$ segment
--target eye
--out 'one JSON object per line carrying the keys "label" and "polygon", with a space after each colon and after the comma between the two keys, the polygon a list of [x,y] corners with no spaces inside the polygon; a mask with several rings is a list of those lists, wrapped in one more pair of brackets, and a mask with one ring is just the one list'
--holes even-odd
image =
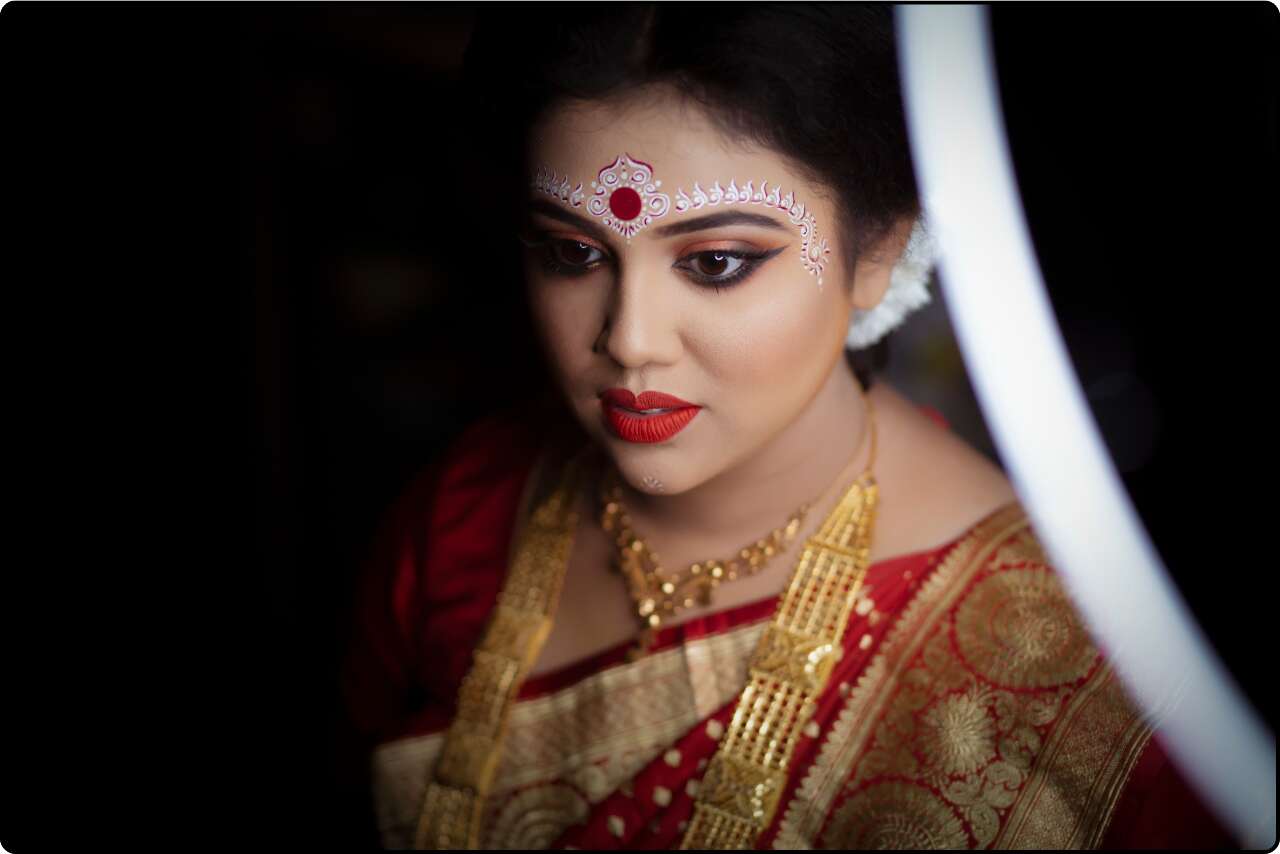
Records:
{"label": "eye", "polygon": [[518,233],[517,237],[521,244],[534,253],[545,273],[556,276],[569,277],[589,274],[602,265],[609,263],[610,257],[607,251],[590,243],[570,237],[550,235],[534,231]]}
{"label": "eye", "polygon": [[717,249],[692,253],[680,259],[675,265],[697,284],[719,289],[742,282],[766,261],[783,251],[784,246],[768,251],[748,251],[733,249]]}
{"label": "eye", "polygon": [[722,278],[729,277],[743,266],[745,262],[743,257],[725,252],[716,251],[698,253],[694,258],[692,266],[697,273],[709,278]]}
{"label": "eye", "polygon": [[549,242],[548,249],[556,262],[566,267],[575,268],[584,268],[592,265],[604,258],[604,253],[595,247],[579,241],[567,240],[554,240]]}

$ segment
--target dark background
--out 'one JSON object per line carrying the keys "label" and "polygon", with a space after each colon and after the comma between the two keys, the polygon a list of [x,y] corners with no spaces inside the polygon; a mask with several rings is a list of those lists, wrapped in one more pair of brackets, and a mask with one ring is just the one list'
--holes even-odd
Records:
{"label": "dark background", "polygon": [[[249,842],[371,847],[375,842],[360,753],[344,723],[336,685],[352,588],[379,517],[405,483],[471,421],[494,408],[493,387],[532,388],[539,381],[513,280],[492,264],[492,234],[456,218],[467,129],[455,121],[459,63],[478,8],[468,5],[111,6],[11,4],[0,15],[17,145],[7,170],[21,224],[11,244],[30,272],[10,279],[15,318],[38,317],[36,345],[20,350],[29,422],[55,450],[26,456],[36,464],[27,503],[54,521],[36,537],[40,571],[15,572],[57,608],[6,637],[6,736],[12,743],[0,839],[18,853],[94,834],[85,816],[99,798],[120,797],[109,818],[131,844]],[[1274,728],[1274,704],[1259,655],[1268,622],[1270,467],[1271,292],[1275,286],[1277,114],[1274,5],[996,5],[991,20],[1013,157],[1038,253],[1080,380],[1145,525],[1212,640]],[[958,433],[995,458],[936,289],[934,302],[894,335],[887,378],[917,401],[940,408]],[[142,609],[149,628],[97,603],[99,589]],[[88,633],[61,608],[73,598],[107,624]],[[80,459],[109,460],[110,476],[85,476]],[[493,5],[483,14],[535,15],[529,6]],[[7,596],[14,617],[38,597]],[[109,509],[122,518],[90,528]],[[120,662],[145,665],[128,679]]]}

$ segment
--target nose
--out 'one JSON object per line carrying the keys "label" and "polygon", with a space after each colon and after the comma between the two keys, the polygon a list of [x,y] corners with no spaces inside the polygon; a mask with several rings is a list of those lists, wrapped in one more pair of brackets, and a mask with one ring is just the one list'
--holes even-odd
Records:
{"label": "nose", "polygon": [[619,271],[596,345],[620,365],[629,369],[639,369],[647,366],[670,365],[678,360],[683,349],[679,331],[676,307],[659,276],[633,269]]}

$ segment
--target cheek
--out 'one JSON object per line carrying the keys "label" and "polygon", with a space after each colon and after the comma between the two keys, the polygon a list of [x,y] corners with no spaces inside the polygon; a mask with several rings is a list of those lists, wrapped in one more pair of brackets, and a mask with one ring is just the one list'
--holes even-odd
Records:
{"label": "cheek", "polygon": [[562,377],[570,377],[590,361],[592,344],[600,329],[593,319],[599,316],[606,291],[599,282],[593,282],[591,277],[570,281],[551,281],[529,272],[527,279],[530,309],[535,327],[556,370]]}
{"label": "cheek", "polygon": [[715,335],[706,338],[708,359],[718,380],[747,391],[753,397],[778,397],[804,395],[812,392],[814,384],[824,379],[832,351],[843,346],[845,309],[830,284],[820,293],[812,276],[788,274],[772,277],[752,293],[743,295],[741,307],[731,315],[731,322],[719,324]]}

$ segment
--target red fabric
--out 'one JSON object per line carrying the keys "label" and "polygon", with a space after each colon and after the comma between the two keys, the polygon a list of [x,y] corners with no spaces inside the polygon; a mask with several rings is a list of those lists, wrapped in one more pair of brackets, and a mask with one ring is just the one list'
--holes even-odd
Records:
{"label": "red fabric", "polygon": [[1169,759],[1157,737],[1153,737],[1140,757],[1118,802],[1109,827],[1100,847],[1104,849],[1150,849],[1231,850],[1239,848],[1232,837],[1206,808]]}
{"label": "red fabric", "polygon": [[357,605],[355,638],[343,670],[344,691],[351,721],[371,743],[441,729],[451,720],[458,689],[505,575],[507,556],[520,494],[538,451],[538,438],[513,418],[499,417],[480,422],[464,433],[442,458],[416,478],[388,515],[364,570]]}

